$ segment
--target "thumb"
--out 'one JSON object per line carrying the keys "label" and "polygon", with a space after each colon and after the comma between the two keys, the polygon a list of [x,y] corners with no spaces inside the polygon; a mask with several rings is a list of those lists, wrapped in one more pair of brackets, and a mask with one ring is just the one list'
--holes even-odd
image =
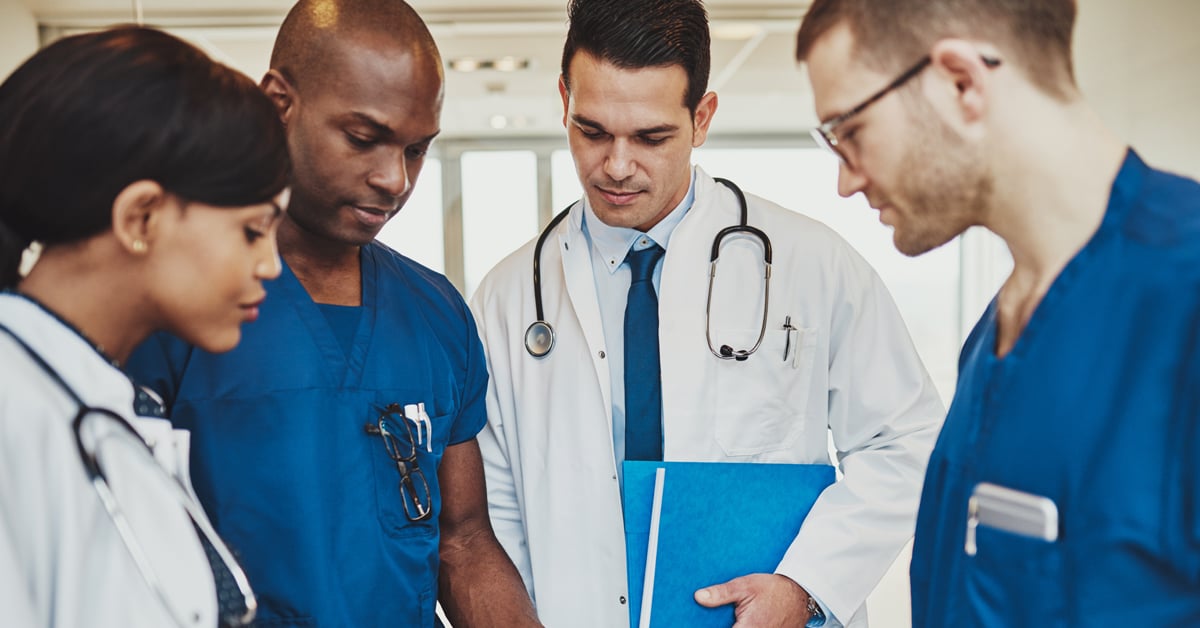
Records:
{"label": "thumb", "polygon": [[703,606],[711,608],[738,602],[741,598],[742,587],[738,586],[744,577],[740,577],[726,582],[697,590],[694,595],[695,601]]}

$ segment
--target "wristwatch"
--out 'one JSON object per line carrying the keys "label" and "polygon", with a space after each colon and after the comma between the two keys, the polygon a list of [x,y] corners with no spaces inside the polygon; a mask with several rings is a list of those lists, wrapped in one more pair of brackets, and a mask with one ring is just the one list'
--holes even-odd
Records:
{"label": "wristwatch", "polygon": [[822,626],[826,623],[826,617],[820,606],[815,599],[810,595],[807,601],[807,610],[809,613],[809,618],[805,625],[808,628],[814,628]]}

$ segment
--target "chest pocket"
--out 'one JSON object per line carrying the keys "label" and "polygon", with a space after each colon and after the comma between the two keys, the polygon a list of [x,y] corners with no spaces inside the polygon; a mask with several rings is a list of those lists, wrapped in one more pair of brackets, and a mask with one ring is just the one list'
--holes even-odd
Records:
{"label": "chest pocket", "polygon": [[[820,330],[816,328],[799,328],[790,333],[780,329],[768,329],[758,350],[745,361],[721,360],[717,367],[716,381],[715,438],[727,456],[755,456],[789,448],[803,435],[812,382],[812,374]],[[759,332],[758,328],[751,330],[714,330],[713,344],[733,342],[735,347],[751,347]]]}
{"label": "chest pocket", "polygon": [[[395,538],[428,537],[436,535],[440,504],[437,470],[446,444],[447,433],[438,427],[447,425],[448,416],[429,416],[427,421],[420,418],[413,420],[397,412],[388,414],[384,423],[387,435],[378,429],[379,415],[377,411],[363,427],[371,441],[370,455],[373,472],[378,515],[385,532]],[[417,412],[407,412],[412,415],[419,417]]]}
{"label": "chest pocket", "polygon": [[977,555],[964,558],[967,600],[970,604],[970,612],[963,625],[993,625],[1054,627],[1067,626],[1066,593],[1063,585],[1064,559],[1061,544],[1023,536],[981,525],[976,530]]}

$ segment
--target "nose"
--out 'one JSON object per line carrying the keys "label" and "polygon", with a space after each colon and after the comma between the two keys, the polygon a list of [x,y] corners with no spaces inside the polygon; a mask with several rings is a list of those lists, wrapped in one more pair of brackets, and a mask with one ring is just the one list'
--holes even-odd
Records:
{"label": "nose", "polygon": [[263,239],[269,241],[269,246],[265,247],[266,250],[263,256],[256,265],[254,270],[256,278],[262,280],[272,280],[278,277],[281,273],[281,261],[278,252],[276,239],[273,235],[271,237]]}
{"label": "nose", "polygon": [[605,160],[603,172],[614,181],[622,181],[632,176],[636,171],[636,165],[631,148],[626,141],[618,139],[612,143],[611,148]]}
{"label": "nose", "polygon": [[404,197],[410,191],[411,183],[407,171],[407,164],[403,150],[400,150],[398,155],[392,154],[383,157],[381,162],[371,171],[367,181],[370,186],[392,198],[396,199]]}
{"label": "nose", "polygon": [[840,196],[848,198],[856,193],[863,191],[867,183],[867,178],[858,170],[847,164],[845,161],[839,160],[838,185],[838,192]]}

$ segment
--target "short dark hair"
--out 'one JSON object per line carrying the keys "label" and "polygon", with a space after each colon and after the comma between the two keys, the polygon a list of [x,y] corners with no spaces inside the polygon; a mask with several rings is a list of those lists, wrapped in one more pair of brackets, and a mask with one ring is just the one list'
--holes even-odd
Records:
{"label": "short dark hair", "polygon": [[1077,10],[1077,0],[814,0],[802,22],[797,36],[796,59],[804,63],[819,38],[842,23],[847,24],[854,36],[856,51],[868,65],[885,71],[895,71],[918,60],[939,40],[952,37],[988,39],[1003,47],[1010,58],[1007,62],[1021,71],[1044,92],[1062,99],[1074,90],[1075,83],[1071,52],[1073,32]]}
{"label": "short dark hair", "polygon": [[148,28],[125,26],[59,39],[31,57],[0,85],[0,222],[0,287],[15,285],[21,251],[35,240],[49,246],[82,240],[111,229],[113,203],[123,188],[138,180],[152,180],[181,199],[227,208],[267,202],[287,186],[290,173],[286,136],[275,106],[248,77],[211,60],[200,50],[168,34]]}
{"label": "short dark hair", "polygon": [[581,50],[621,68],[631,69],[679,65],[687,73],[688,85],[683,104],[693,113],[707,90],[711,61],[711,45],[707,14],[701,0],[571,0],[568,10],[569,28],[563,52],[561,72],[568,91],[570,87],[569,66],[576,53]]}

